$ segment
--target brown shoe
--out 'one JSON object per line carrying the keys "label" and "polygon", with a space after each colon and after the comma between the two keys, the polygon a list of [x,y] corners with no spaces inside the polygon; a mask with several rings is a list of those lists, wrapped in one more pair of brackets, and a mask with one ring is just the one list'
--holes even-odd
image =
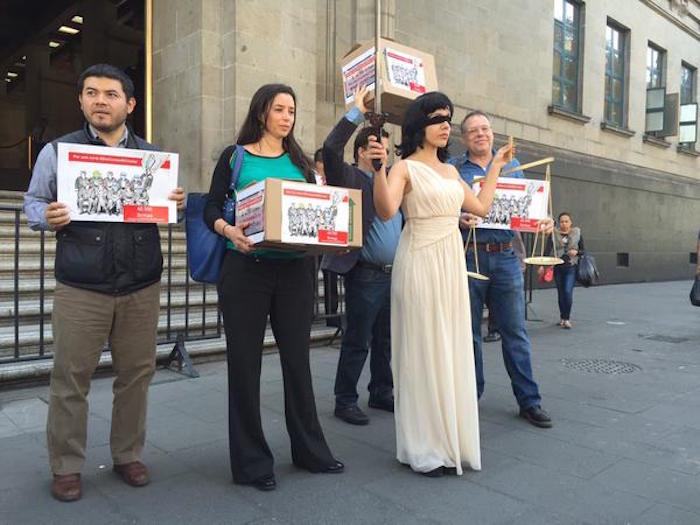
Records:
{"label": "brown shoe", "polygon": [[69,502],[79,500],[82,494],[81,480],[80,473],[75,474],[61,475],[54,475],[51,487],[51,494],[56,499],[63,502]]}
{"label": "brown shoe", "polygon": [[124,482],[132,486],[137,487],[143,486],[148,484],[150,480],[149,477],[148,469],[144,463],[138,461],[128,463],[119,465],[114,465],[113,470],[120,475]]}

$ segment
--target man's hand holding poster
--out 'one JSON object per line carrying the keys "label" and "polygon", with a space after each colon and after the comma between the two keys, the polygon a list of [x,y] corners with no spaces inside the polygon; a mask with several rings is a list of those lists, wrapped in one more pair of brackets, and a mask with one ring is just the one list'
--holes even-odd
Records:
{"label": "man's hand holding poster", "polygon": [[[493,229],[509,229],[527,232],[536,232],[539,220],[547,218],[547,207],[549,191],[549,183],[545,181],[520,178],[512,178],[502,177],[498,179],[497,186],[493,201],[488,213],[484,219],[478,221],[477,227]],[[483,179],[473,183],[474,192],[478,194],[481,189]]]}
{"label": "man's hand holding poster", "polygon": [[176,202],[168,199],[168,194],[177,187],[179,157],[175,153],[86,145],[58,143],[57,183],[58,201],[69,205],[71,221],[132,222],[171,223],[177,222]]}

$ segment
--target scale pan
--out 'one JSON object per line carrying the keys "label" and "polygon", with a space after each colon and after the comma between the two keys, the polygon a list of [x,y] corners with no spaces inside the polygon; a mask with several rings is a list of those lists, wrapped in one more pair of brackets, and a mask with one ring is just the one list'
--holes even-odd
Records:
{"label": "scale pan", "polygon": [[490,278],[482,274],[476,272],[468,271],[467,272],[468,277],[473,278],[478,280],[482,280],[487,281],[485,280],[490,280]]}
{"label": "scale pan", "polygon": [[561,258],[548,256],[535,256],[523,259],[525,263],[531,265],[548,266],[552,266],[564,263],[564,262]]}

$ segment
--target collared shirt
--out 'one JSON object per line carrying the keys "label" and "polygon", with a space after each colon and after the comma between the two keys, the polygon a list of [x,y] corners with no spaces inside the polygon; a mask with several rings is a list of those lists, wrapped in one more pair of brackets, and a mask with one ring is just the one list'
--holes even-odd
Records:
{"label": "collared shirt", "polygon": [[[48,143],[42,149],[37,157],[29,187],[24,196],[24,211],[27,216],[29,227],[34,230],[52,230],[45,217],[46,206],[57,199],[57,182],[56,178],[57,168],[57,156],[52,143]],[[126,147],[128,139],[128,129],[125,125],[124,133],[115,147]],[[99,133],[89,124],[88,129],[93,139],[99,139]]]}
{"label": "collared shirt", "polygon": [[[469,159],[469,151],[459,156],[451,158],[448,162],[455,166],[463,180],[471,187],[475,177],[482,176],[486,176],[491,163],[484,168]],[[477,228],[477,241],[481,243],[502,243],[511,242],[515,235],[512,230],[501,230],[495,229]],[[514,158],[511,162],[504,166],[503,171],[520,166],[519,161]],[[508,177],[515,178],[523,178],[523,172],[519,170],[508,175]],[[466,241],[468,230],[462,229],[462,237]],[[493,150],[493,156],[496,156],[496,150]]]}

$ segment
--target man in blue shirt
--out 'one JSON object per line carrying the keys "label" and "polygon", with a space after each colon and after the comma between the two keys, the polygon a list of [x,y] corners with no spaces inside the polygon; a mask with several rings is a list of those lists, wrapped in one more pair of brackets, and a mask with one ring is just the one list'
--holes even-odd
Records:
{"label": "man in blue shirt", "polygon": [[[477,244],[480,272],[489,277],[488,281],[469,279],[472,325],[478,396],[482,395],[484,388],[481,325],[483,302],[489,303],[489,311],[502,337],[502,347],[504,362],[512,383],[512,389],[520,408],[520,415],[535,426],[546,428],[553,426],[550,417],[541,407],[541,399],[537,384],[533,378],[531,362],[531,345],[525,325],[523,278],[521,264],[513,249],[514,232],[510,230],[478,229]],[[493,143],[494,138],[489,119],[482,111],[473,111],[466,116],[461,125],[462,138],[467,150],[465,154],[450,160],[457,168],[463,179],[471,186],[475,176],[485,176],[494,154]],[[465,241],[470,227],[476,224],[476,217],[466,212],[459,221]],[[467,266],[470,271],[476,271],[473,244],[467,251]],[[545,219],[540,226],[546,231],[551,231],[553,225],[551,219]],[[513,159],[502,171],[519,166],[518,160]],[[523,177],[522,170],[508,174],[508,177]]]}
{"label": "man in blue shirt", "polygon": [[362,190],[363,249],[345,254],[324,257],[322,269],[344,274],[347,325],[343,337],[334,390],[336,398],[335,415],[347,423],[366,426],[370,419],[358,406],[357,384],[368,353],[371,347],[370,364],[369,407],[393,412],[393,380],[390,365],[391,350],[390,335],[390,307],[391,269],[401,231],[402,219],[400,212],[388,221],[383,221],[376,216],[373,200],[373,158],[386,163],[389,137],[384,131],[380,141],[374,140],[377,130],[367,127],[358,133],[354,142],[354,154],[356,166],[343,162],[344,147],[360,123],[364,122],[366,87],[355,91],[355,106],[340,120],[323,144],[323,161],[328,184]]}

